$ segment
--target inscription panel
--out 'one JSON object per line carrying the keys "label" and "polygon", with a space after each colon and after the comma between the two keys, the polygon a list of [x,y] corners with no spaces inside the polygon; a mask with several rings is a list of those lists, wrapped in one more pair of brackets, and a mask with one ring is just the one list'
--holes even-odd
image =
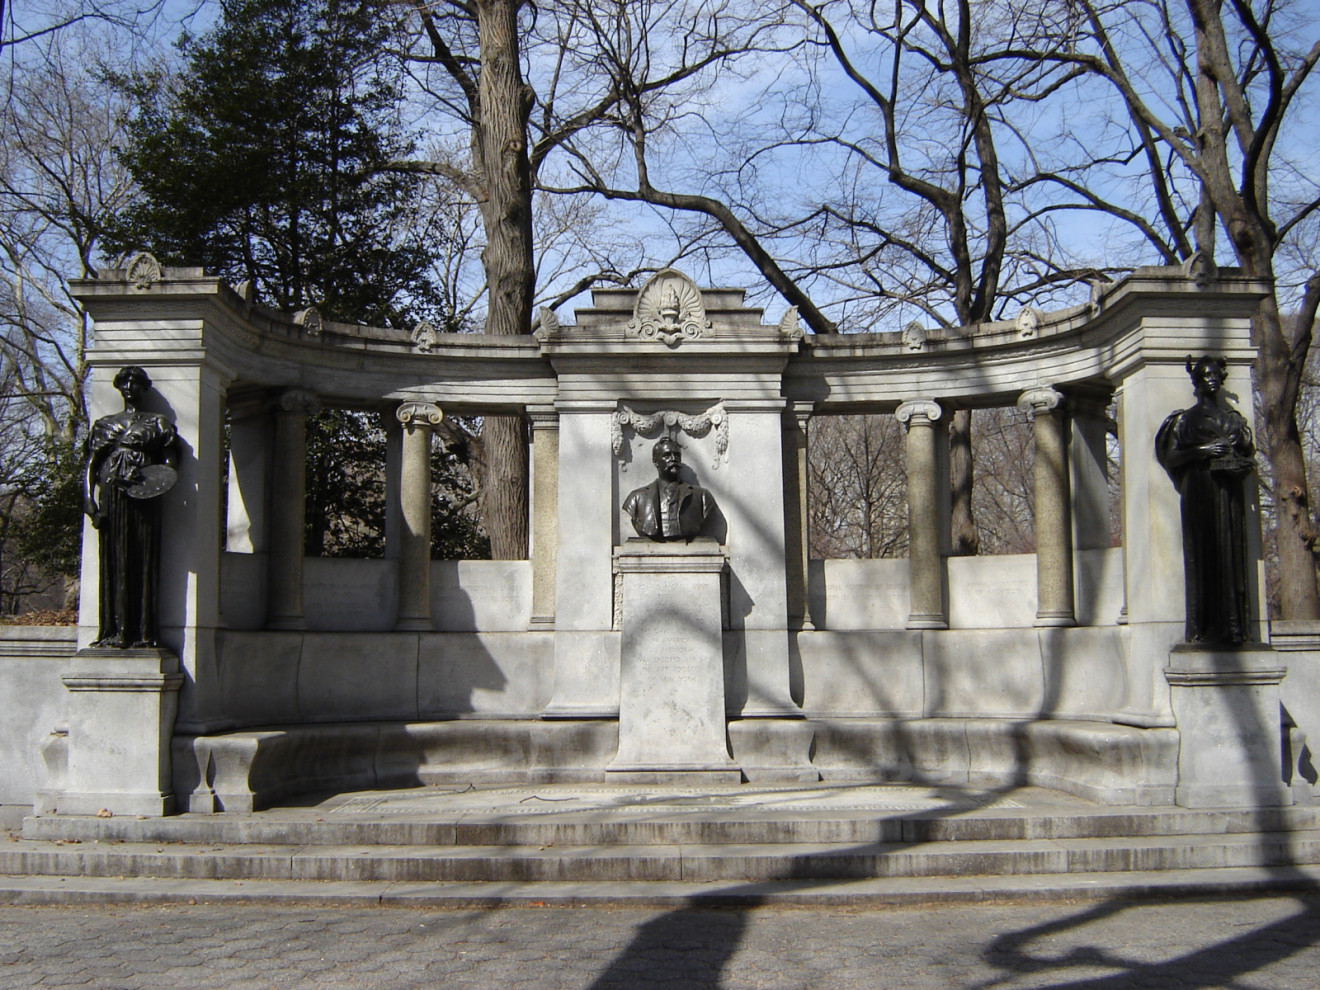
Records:
{"label": "inscription panel", "polygon": [[831,559],[811,562],[809,576],[809,604],[813,621],[821,629],[849,630],[872,629],[902,629],[906,627],[909,611],[909,590],[908,561],[904,559],[885,559],[863,560]]}

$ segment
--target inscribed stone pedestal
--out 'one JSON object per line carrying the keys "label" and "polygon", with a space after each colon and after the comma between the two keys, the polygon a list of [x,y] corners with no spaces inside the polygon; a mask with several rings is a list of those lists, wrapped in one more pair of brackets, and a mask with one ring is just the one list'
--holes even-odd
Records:
{"label": "inscribed stone pedestal", "polygon": [[654,773],[694,771],[725,772],[737,781],[737,768],[729,755],[726,734],[720,579],[727,558],[714,541],[660,544],[631,539],[626,547],[616,552],[616,565],[623,578],[619,751],[609,770]]}
{"label": "inscribed stone pedestal", "polygon": [[1292,790],[1281,781],[1281,755],[1280,684],[1286,673],[1276,653],[1265,645],[1231,648],[1175,647],[1164,673],[1171,687],[1171,701],[1180,737],[1176,804],[1185,807],[1264,807],[1292,804]]}

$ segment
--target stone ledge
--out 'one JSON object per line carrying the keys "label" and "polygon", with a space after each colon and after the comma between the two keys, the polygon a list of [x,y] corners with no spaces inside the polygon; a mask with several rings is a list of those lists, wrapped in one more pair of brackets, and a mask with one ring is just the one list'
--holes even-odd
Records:
{"label": "stone ledge", "polygon": [[37,658],[48,657],[62,659],[71,658],[76,651],[77,626],[19,626],[0,625],[0,658]]}
{"label": "stone ledge", "polygon": [[1280,651],[1309,651],[1320,650],[1320,621],[1308,620],[1271,620],[1270,625],[1270,645]]}

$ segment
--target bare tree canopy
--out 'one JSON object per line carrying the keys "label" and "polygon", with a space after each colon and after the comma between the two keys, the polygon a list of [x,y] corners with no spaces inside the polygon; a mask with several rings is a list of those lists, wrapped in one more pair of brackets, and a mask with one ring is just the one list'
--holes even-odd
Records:
{"label": "bare tree canopy", "polygon": [[[538,304],[558,308],[594,286],[636,284],[659,268],[678,263],[714,284],[753,284],[753,299],[772,308],[793,305],[815,333],[898,329],[912,322],[951,329],[1085,300],[1091,286],[1143,264],[1187,263],[1200,251],[1207,262],[1234,265],[1277,286],[1255,320],[1256,378],[1275,515],[1280,607],[1287,617],[1320,617],[1315,578],[1317,535],[1297,412],[1320,293],[1316,158],[1314,65],[1320,58],[1320,12],[1301,0],[899,0],[882,6],[854,0],[558,0],[534,4],[519,0],[411,1],[388,8],[403,29],[390,40],[409,72],[410,111],[420,153],[387,167],[441,176],[435,199],[448,243],[460,245],[443,289],[454,313],[491,333],[528,333]],[[19,10],[4,0],[0,46],[12,60],[88,17],[125,29],[212,11],[211,4],[177,10],[144,0],[78,0]],[[476,456],[491,472],[482,496],[499,557],[526,553],[526,436],[516,420],[492,415]],[[952,415],[955,549],[976,550],[970,410]],[[79,363],[43,345],[62,370],[54,387],[37,382],[31,332],[5,331],[25,350],[24,389],[75,394]],[[73,255],[50,255],[49,271],[97,265],[95,243],[79,246],[74,223]],[[48,313],[58,312],[59,290],[46,273],[40,280]],[[1027,534],[995,534],[995,545],[1025,545]],[[11,72],[7,100],[17,107],[23,94]],[[32,159],[57,151],[18,147]]]}

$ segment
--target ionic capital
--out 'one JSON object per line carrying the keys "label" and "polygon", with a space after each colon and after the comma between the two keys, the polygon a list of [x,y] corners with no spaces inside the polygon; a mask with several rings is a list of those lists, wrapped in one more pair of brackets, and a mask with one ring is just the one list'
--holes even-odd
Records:
{"label": "ionic capital", "polygon": [[896,410],[895,415],[899,422],[909,429],[913,426],[932,426],[941,418],[943,411],[940,405],[932,400],[911,400],[901,404]]}
{"label": "ionic capital", "polygon": [[322,407],[319,400],[313,392],[303,389],[289,389],[280,394],[275,401],[274,406],[276,412],[280,414],[291,415],[313,416],[319,413]]}
{"label": "ionic capital", "polygon": [[1032,419],[1039,415],[1051,413],[1060,406],[1064,396],[1055,389],[1048,387],[1039,387],[1024,391],[1020,396],[1016,404],[1018,409]]}
{"label": "ionic capital", "polygon": [[418,426],[432,427],[437,426],[442,422],[444,417],[441,409],[437,404],[425,401],[409,400],[400,404],[396,411],[396,418],[407,428]]}

